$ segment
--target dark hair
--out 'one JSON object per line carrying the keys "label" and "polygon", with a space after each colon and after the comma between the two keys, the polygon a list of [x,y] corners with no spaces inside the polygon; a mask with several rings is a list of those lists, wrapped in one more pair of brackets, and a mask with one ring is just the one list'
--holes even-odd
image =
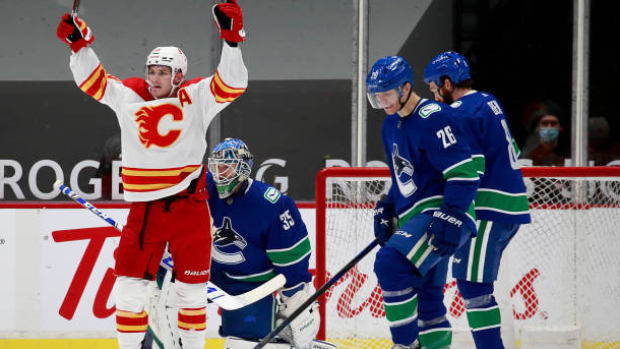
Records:
{"label": "dark hair", "polygon": [[450,79],[453,84],[456,88],[464,88],[471,89],[473,85],[473,81],[471,78],[464,80],[459,83],[455,84],[452,81],[447,75],[443,75],[440,79],[442,86],[445,82],[445,80]]}
{"label": "dark hair", "polygon": [[534,132],[543,117],[547,115],[551,115],[557,118],[559,124],[562,125],[562,121],[559,115],[553,113],[547,109],[546,108],[542,108],[533,112],[531,118],[530,117],[529,130],[530,132]]}

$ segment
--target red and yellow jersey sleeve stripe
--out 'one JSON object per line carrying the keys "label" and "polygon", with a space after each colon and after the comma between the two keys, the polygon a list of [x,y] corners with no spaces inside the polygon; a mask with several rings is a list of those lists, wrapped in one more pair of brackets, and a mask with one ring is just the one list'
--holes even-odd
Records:
{"label": "red and yellow jersey sleeve stripe", "polygon": [[192,165],[178,168],[158,169],[144,169],[123,167],[121,174],[123,182],[123,187],[125,191],[144,192],[155,191],[168,188],[178,184],[184,180],[191,173],[199,169],[201,165]]}
{"label": "red and yellow jersey sleeve stripe", "polygon": [[94,98],[95,100],[100,101],[104,94],[107,86],[107,82],[108,76],[100,63],[94,70],[91,74],[79,87],[82,91]]}
{"label": "red and yellow jersey sleeve stripe", "polygon": [[212,79],[210,87],[212,93],[217,103],[221,103],[232,102],[244,92],[246,88],[234,88],[224,83],[220,76],[219,71],[216,72]]}

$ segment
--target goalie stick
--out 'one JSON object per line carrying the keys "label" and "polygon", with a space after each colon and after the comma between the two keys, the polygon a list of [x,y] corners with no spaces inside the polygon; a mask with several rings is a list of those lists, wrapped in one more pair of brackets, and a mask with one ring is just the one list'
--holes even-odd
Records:
{"label": "goalie stick", "polygon": [[356,256],[349,262],[336,274],[309,298],[302,304],[287,318],[278,326],[273,330],[254,347],[254,349],[258,349],[262,348],[266,345],[273,339],[296,318],[308,307],[342,277],[354,266],[370,252],[381,242],[377,239],[375,239]]}
{"label": "goalie stick", "polygon": [[[228,310],[235,310],[244,307],[257,301],[271,294],[285,285],[286,279],[283,274],[278,275],[260,286],[243,294],[234,296],[230,295],[213,283],[208,280],[206,284],[207,290],[207,297],[213,302],[223,309]],[[54,188],[58,189],[62,193],[77,202],[108,223],[120,231],[122,231],[123,226],[119,223],[78,195],[68,187],[64,185],[62,181],[57,180],[54,184]]]}

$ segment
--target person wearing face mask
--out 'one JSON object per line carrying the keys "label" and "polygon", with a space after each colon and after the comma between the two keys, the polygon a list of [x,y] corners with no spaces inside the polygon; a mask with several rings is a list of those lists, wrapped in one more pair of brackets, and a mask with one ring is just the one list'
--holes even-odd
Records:
{"label": "person wearing face mask", "polygon": [[563,166],[565,157],[560,146],[560,138],[564,131],[561,125],[559,117],[550,113],[542,112],[536,116],[537,121],[536,124],[535,131],[538,136],[538,144],[531,151],[527,152],[525,158],[531,159],[534,166]]}

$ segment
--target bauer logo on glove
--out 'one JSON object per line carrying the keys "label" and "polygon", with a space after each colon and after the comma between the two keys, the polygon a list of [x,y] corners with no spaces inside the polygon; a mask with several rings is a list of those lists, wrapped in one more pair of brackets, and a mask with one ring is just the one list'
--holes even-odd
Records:
{"label": "bauer logo on glove", "polygon": [[439,218],[446,221],[451,224],[456,225],[454,226],[461,227],[462,225],[462,221],[456,218],[444,213],[440,211],[436,211],[432,214],[434,218]]}

